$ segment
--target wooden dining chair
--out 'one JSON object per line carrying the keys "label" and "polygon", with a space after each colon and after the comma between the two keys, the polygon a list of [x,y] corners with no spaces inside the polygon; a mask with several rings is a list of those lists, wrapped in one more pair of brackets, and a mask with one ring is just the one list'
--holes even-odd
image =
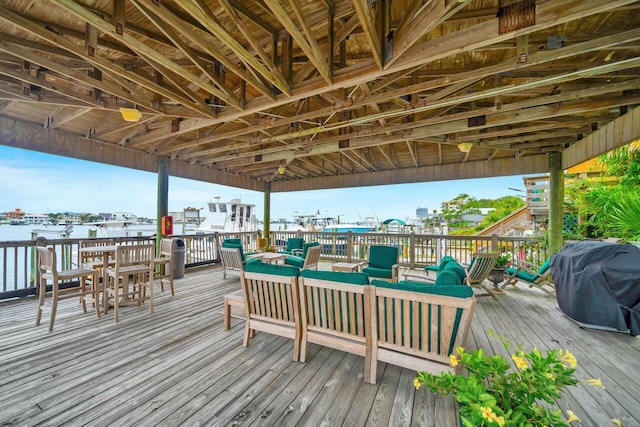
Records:
{"label": "wooden dining chair", "polygon": [[[107,278],[106,271],[104,268],[105,264],[108,266],[114,266],[114,259],[110,256],[105,255],[105,253],[99,251],[91,252],[83,251],[84,248],[98,248],[116,245],[114,239],[103,239],[97,240],[93,239],[79,240],[79,249],[78,253],[79,259],[78,265],[82,268],[92,269],[97,271],[99,273],[96,280],[100,280],[101,277],[104,282]],[[103,298],[104,309],[106,313],[106,303],[104,303],[106,297]],[[102,290],[103,286],[100,286],[99,290]],[[104,257],[107,256],[106,263]]]}
{"label": "wooden dining chair", "polygon": [[156,270],[155,273],[155,278],[160,280],[160,290],[164,292],[164,282],[166,281],[170,284],[171,295],[174,296],[173,265],[173,250],[172,252],[173,239],[169,238],[162,238],[160,244],[160,248],[158,256],[154,260]]}
{"label": "wooden dining chair", "polygon": [[153,289],[155,248],[153,244],[119,245],[115,253],[115,266],[107,268],[109,279],[105,288],[108,297],[114,309],[114,321],[119,322],[119,309],[121,305],[128,304],[140,305],[144,301],[149,300],[150,313],[153,313]]}
{"label": "wooden dining chair", "polygon": [[[57,271],[56,254],[54,248],[40,247],[36,247],[38,257],[37,262],[39,277],[39,302],[36,323],[36,327],[40,324],[42,313],[45,309],[45,301],[47,296],[51,296],[52,300],[50,309],[51,313],[49,331],[53,330],[57,309],[58,301],[63,299],[76,298],[80,297],[81,304],[85,313],[87,312],[86,303],[86,297],[90,297],[96,311],[96,315],[100,318],[100,313],[98,301],[99,290],[98,283],[98,273],[95,269],[81,268]],[[51,290],[47,292],[47,281],[52,281]],[[87,282],[87,278],[91,279],[91,286]],[[73,283],[72,279],[78,279],[78,282]]]}

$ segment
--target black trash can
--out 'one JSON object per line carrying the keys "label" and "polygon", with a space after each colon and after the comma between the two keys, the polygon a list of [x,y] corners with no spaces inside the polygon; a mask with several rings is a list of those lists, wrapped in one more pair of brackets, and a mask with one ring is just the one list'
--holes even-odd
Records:
{"label": "black trash can", "polygon": [[183,278],[185,273],[185,257],[186,249],[184,241],[180,239],[173,239],[172,244],[172,250],[173,254],[172,261],[172,275],[173,279]]}

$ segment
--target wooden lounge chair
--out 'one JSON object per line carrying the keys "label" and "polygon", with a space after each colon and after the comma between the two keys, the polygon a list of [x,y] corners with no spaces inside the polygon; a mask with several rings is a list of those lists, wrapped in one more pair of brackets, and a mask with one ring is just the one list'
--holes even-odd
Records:
{"label": "wooden lounge chair", "polygon": [[373,279],[370,290],[371,342],[371,356],[369,366],[369,377],[375,384],[378,362],[380,361],[417,371],[426,371],[437,374],[444,371],[457,372],[460,365],[456,368],[452,367],[449,357],[456,348],[465,344],[475,309],[476,301],[473,291],[469,286],[460,285],[448,286],[427,285],[423,283],[401,281],[396,284]]}
{"label": "wooden lounge chair", "polygon": [[261,331],[289,338],[294,339],[293,360],[298,362],[300,355],[300,341],[301,331],[300,312],[298,292],[298,280],[299,268],[291,266],[268,264],[259,261],[245,265],[245,271],[241,272],[241,283],[245,305],[245,330],[243,344],[247,348],[254,331]]}
{"label": "wooden lounge chair", "polygon": [[504,292],[500,289],[492,289],[484,283],[489,276],[494,267],[496,260],[500,254],[496,253],[474,253],[471,261],[468,266],[465,267],[467,274],[467,281],[470,286],[474,288],[480,289],[485,291],[485,293],[477,294],[477,296],[490,296],[496,300],[496,294],[501,294]]}
{"label": "wooden lounge chair", "polygon": [[520,261],[514,266],[506,269],[508,276],[501,286],[503,290],[509,285],[516,286],[519,281],[529,285],[529,288],[536,287],[550,295],[555,296],[555,286],[549,281],[550,275],[550,268],[549,270],[550,259],[548,259],[540,266],[524,261]]}
{"label": "wooden lounge chair", "polygon": [[[305,362],[309,343],[314,343],[344,351],[365,357],[365,367],[368,361],[367,338],[370,334],[369,317],[369,277],[363,273],[304,270],[300,272],[299,283],[299,291],[301,310],[301,330],[300,361]],[[365,368],[364,377],[365,382],[372,382],[368,376],[369,370]]]}

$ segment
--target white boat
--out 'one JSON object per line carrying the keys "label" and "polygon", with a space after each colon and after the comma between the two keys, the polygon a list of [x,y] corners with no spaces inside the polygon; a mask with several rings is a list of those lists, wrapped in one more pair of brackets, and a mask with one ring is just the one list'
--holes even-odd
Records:
{"label": "white boat", "polygon": [[378,230],[377,229],[377,224],[373,220],[373,218],[365,218],[365,221],[358,223],[342,223],[334,218],[326,217],[328,218],[318,218],[318,231],[344,233],[348,232],[359,233],[364,233]]}
{"label": "white boat", "polygon": [[215,202],[208,202],[208,211],[205,219],[196,229],[196,233],[231,232],[256,231],[259,227],[254,215],[255,209],[255,205],[242,203],[240,199],[233,199],[227,202],[220,202],[217,196]]}

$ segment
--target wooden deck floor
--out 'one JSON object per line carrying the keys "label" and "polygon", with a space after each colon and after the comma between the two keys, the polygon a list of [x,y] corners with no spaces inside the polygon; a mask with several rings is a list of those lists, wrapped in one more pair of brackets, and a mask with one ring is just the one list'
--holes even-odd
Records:
{"label": "wooden deck floor", "polygon": [[[35,328],[36,301],[32,299],[0,303],[0,425],[136,425],[216,425],[299,426],[320,425],[371,426],[380,425],[457,426],[455,401],[412,387],[414,372],[388,365],[379,366],[377,386],[363,383],[363,358],[311,344],[307,363],[292,362],[292,341],[260,332],[246,349],[242,345],[243,322],[233,319],[231,331],[223,331],[222,296],[240,287],[236,277],[223,280],[220,268],[205,268],[190,272],[176,283],[176,297],[157,291],[155,313],[150,315],[147,307],[125,307],[118,324],[113,323],[112,313],[98,320],[93,313],[84,314],[75,300],[62,301],[52,334],[45,323]],[[640,426],[640,340],[624,334],[580,329],[559,313],[554,299],[537,290],[513,288],[496,302],[489,298],[480,298],[467,348],[483,347],[489,353],[505,351],[498,342],[485,333],[490,328],[528,349],[567,348],[578,358],[578,378],[601,378],[607,389],[581,385],[571,388],[560,405],[574,411],[586,426],[607,426],[612,418],[619,418],[625,426]]]}

